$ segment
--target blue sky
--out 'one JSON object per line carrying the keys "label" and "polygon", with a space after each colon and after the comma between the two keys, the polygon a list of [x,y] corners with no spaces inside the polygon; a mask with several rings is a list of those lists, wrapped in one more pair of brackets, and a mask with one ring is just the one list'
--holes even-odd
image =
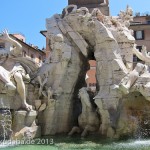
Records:
{"label": "blue sky", "polygon": [[[67,4],[68,0],[3,0],[1,1],[0,16],[0,33],[4,28],[8,29],[10,33],[22,33],[25,35],[27,43],[31,43],[38,46],[41,48],[46,45],[45,44],[45,38],[39,33],[41,30],[45,30],[45,18],[49,18],[51,16],[56,13],[61,13],[63,8],[68,5]],[[133,8],[134,12],[142,12],[140,13],[150,12],[150,0],[143,0],[145,1],[139,0],[110,0],[110,9],[111,15],[116,15],[118,14],[120,10],[124,10],[125,9],[127,4],[128,4]]]}

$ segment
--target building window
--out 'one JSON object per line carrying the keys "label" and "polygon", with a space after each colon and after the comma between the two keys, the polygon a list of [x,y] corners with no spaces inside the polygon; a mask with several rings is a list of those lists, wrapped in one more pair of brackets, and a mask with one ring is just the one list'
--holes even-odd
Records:
{"label": "building window", "polygon": [[[135,55],[133,55],[133,62],[138,62],[143,61],[141,60]],[[141,53],[142,47],[142,46],[138,46],[136,47]]]}
{"label": "building window", "polygon": [[136,47],[141,53],[142,47],[142,46],[136,46]]}
{"label": "building window", "polygon": [[133,55],[133,62],[137,62],[137,56],[135,55]]}
{"label": "building window", "polygon": [[149,21],[148,19],[147,24],[150,24],[150,20]]}
{"label": "building window", "polygon": [[138,31],[134,31],[134,36],[136,40],[143,40],[144,38],[144,30],[140,30]]}
{"label": "building window", "polygon": [[97,68],[94,66],[92,66],[89,68],[95,70]]}
{"label": "building window", "polygon": [[31,54],[31,58],[34,62],[35,60],[35,58],[33,54]]}
{"label": "building window", "polygon": [[41,56],[39,56],[39,63],[43,62],[42,61]]}
{"label": "building window", "polygon": [[4,49],[5,48],[5,44],[4,43],[0,43],[0,49]]}
{"label": "building window", "polygon": [[90,88],[91,87],[95,87],[96,85],[96,83],[89,83]]}
{"label": "building window", "polygon": [[93,86],[96,86],[95,82],[94,84],[93,82]]}
{"label": "building window", "polygon": [[26,57],[26,51],[23,51],[23,57]]}

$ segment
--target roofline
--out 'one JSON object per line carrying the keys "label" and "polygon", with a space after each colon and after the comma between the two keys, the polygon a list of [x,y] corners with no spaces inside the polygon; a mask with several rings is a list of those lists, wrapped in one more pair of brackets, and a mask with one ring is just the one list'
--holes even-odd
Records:
{"label": "roofline", "polygon": [[14,38],[20,42],[33,49],[40,52],[45,53],[45,52],[40,49],[37,49],[22,41],[16,37],[12,34],[8,34],[10,35]]}
{"label": "roofline", "polygon": [[47,30],[43,30],[39,32],[44,36],[45,38],[46,36],[44,34],[44,32],[47,32]]}
{"label": "roofline", "polygon": [[149,26],[150,26],[150,24],[144,23],[138,23],[140,24],[136,23],[138,24],[132,24],[132,22],[130,26],[146,26],[144,25]]}
{"label": "roofline", "polygon": [[136,17],[150,17],[150,15],[138,15],[140,16],[136,15],[138,16],[134,15],[133,17],[135,18]]}

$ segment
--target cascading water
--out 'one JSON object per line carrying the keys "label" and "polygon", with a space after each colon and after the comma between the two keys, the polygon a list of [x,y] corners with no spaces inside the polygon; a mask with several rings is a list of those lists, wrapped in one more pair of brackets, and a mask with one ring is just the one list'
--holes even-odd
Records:
{"label": "cascading water", "polygon": [[1,126],[0,133],[0,139],[5,141],[6,140],[10,139],[12,134],[11,126],[12,124],[12,120],[10,108],[9,106],[5,106],[3,102],[3,100],[1,97],[0,102],[1,107],[0,112],[0,128]]}

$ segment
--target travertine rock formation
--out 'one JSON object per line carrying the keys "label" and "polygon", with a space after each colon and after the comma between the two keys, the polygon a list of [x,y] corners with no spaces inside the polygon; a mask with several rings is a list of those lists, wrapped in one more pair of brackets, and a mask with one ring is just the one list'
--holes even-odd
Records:
{"label": "travertine rock formation", "polygon": [[[150,63],[150,58],[144,45],[141,53],[136,49],[135,40],[132,35],[132,31],[128,29],[130,22],[133,18],[131,8],[127,7],[126,11],[121,11],[118,17],[104,16],[99,9],[94,9],[91,14],[85,6],[79,9],[74,5],[70,5],[65,8],[65,14],[61,15],[56,14],[50,18],[46,19],[47,37],[49,39],[51,52],[44,65],[39,68],[32,62],[16,55],[10,58],[20,63],[21,67],[15,65],[17,68],[17,72],[24,71],[21,77],[28,73],[28,79],[32,79],[27,83],[23,80],[18,81],[14,74],[16,73],[16,70],[13,75],[14,81],[7,77],[8,85],[4,78],[0,78],[3,81],[0,85],[0,100],[2,109],[6,106],[16,112],[11,114],[14,119],[13,129],[14,133],[14,138],[32,137],[33,138],[40,134],[40,126],[42,135],[54,135],[60,133],[69,133],[70,136],[75,132],[83,131],[81,136],[85,136],[89,133],[94,132],[98,134],[113,138],[117,138],[123,135],[132,135],[137,133],[140,127],[144,128],[143,121],[149,113],[150,87],[150,74],[147,65],[143,64],[138,64],[133,70],[133,54],[135,54],[141,59],[147,63]],[[85,76],[89,66],[88,64],[88,60],[94,57],[97,64],[96,70],[97,86],[97,91],[95,96],[89,96],[88,91],[85,87]],[[23,85],[23,94],[19,91],[16,90],[16,81],[19,85]],[[146,112],[137,111],[135,112],[136,109],[146,109]],[[15,111],[17,109],[22,109],[25,108],[25,111]],[[31,104],[36,111],[31,110]],[[19,115],[22,120],[20,123],[18,117]],[[10,87],[5,89],[5,84]],[[141,106],[142,101],[145,103]],[[5,64],[2,68],[6,68]],[[31,111],[28,115],[27,111]],[[0,121],[4,120],[0,117]],[[79,92],[80,99],[78,96]]]}
{"label": "travertine rock formation", "polygon": [[[93,53],[97,63],[97,73],[96,75],[99,89],[97,89],[98,93],[94,98],[101,118],[101,122],[99,129],[99,133],[105,135],[109,137],[117,137],[117,135],[121,135],[121,129],[119,134],[115,131],[119,128],[118,126],[119,114],[121,113],[119,109],[122,101],[125,95],[135,91],[142,93],[145,98],[148,99],[148,86],[144,90],[136,88],[140,85],[144,85],[144,81],[147,82],[149,81],[142,74],[148,74],[144,65],[140,64],[137,65],[133,71],[133,53],[138,55],[142,55],[142,57],[145,62],[148,57],[146,54],[137,54],[137,50],[135,50],[135,40],[132,35],[132,31],[128,29],[130,22],[133,18],[132,13],[132,9],[128,6],[125,12],[121,11],[118,17],[104,16],[98,9],[94,9],[92,13],[90,14],[87,8],[83,7],[79,9],[74,5],[70,5],[65,8],[65,14],[62,18],[61,15],[55,15],[47,20],[46,24],[47,30],[47,37],[50,39],[52,52],[47,61],[53,67],[54,57],[53,51],[55,48],[57,43],[57,50],[63,45],[62,52],[70,46],[71,53],[70,57],[70,61],[68,62],[68,66],[64,72],[72,71],[74,70],[78,75],[81,70],[80,68],[70,68],[74,62],[82,63],[84,61],[82,59],[89,59]],[[70,80],[69,79],[67,85],[70,85],[70,89],[72,89],[74,97],[69,97],[70,105],[71,107],[73,100],[78,98],[75,95],[76,91],[80,89],[78,85],[77,78],[70,77],[71,81],[75,80],[76,85],[74,90],[74,87],[69,84]],[[60,51],[57,54],[57,59],[55,59],[55,62],[61,62],[63,57]],[[80,53],[80,57],[74,61],[74,57],[73,53]],[[63,40],[62,44],[58,44],[58,40],[56,41],[57,36],[61,37]],[[56,82],[50,85],[54,92],[56,89]],[[68,126],[70,121],[63,120]],[[66,103],[64,98],[60,103]],[[77,103],[73,103],[75,108],[76,106]],[[58,112],[58,110],[55,106],[55,111]],[[69,13],[68,10],[72,10],[73,10]],[[63,75],[61,72],[61,78]],[[63,114],[62,118],[65,118]],[[63,129],[68,129],[69,125],[68,127]],[[62,84],[59,88],[63,86]],[[63,90],[65,88],[60,88]],[[51,123],[49,125],[51,128]],[[143,58],[144,56],[147,58]],[[55,77],[51,77],[52,79]],[[56,133],[59,131],[58,129]]]}

